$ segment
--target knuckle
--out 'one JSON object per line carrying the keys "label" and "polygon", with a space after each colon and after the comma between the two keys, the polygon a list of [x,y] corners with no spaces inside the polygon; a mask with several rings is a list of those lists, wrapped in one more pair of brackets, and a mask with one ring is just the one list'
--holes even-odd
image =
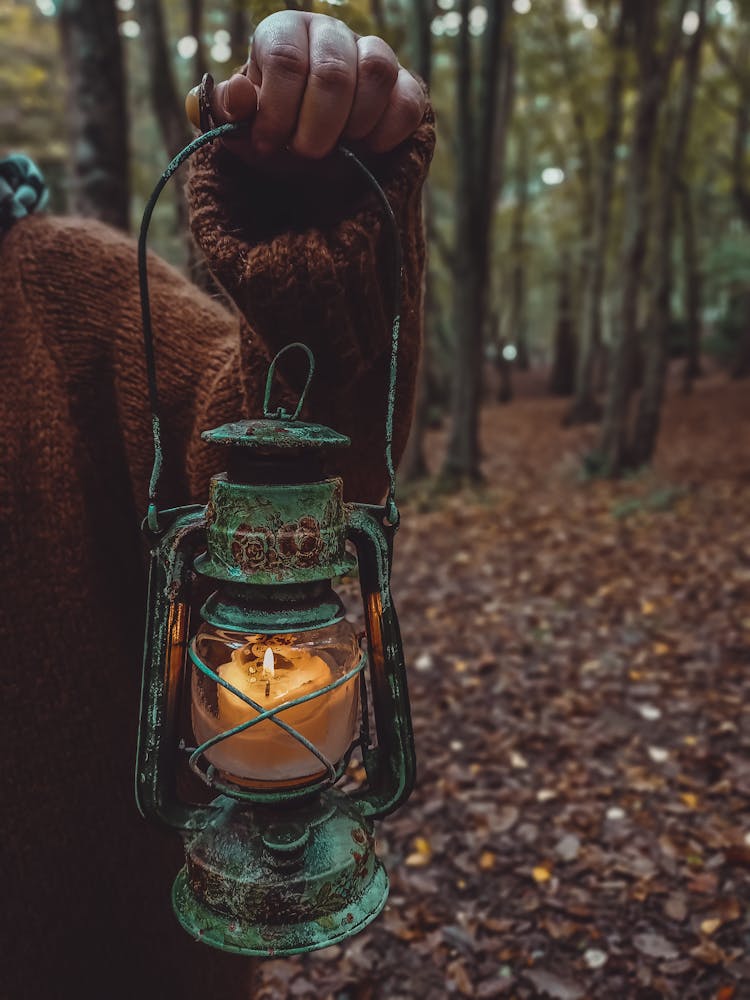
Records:
{"label": "knuckle", "polygon": [[426,106],[426,99],[418,82],[409,75],[404,80],[403,84],[399,87],[396,105],[398,113],[402,118],[415,126],[420,122]]}
{"label": "knuckle", "polygon": [[358,69],[359,81],[369,85],[374,85],[379,88],[391,90],[398,76],[398,68],[395,59],[391,60],[383,52],[365,52],[360,59]]}
{"label": "knuckle", "polygon": [[396,105],[396,110],[398,115],[401,120],[415,127],[421,121],[424,110],[424,100],[421,94],[413,93],[405,93],[400,96]]}
{"label": "knuckle", "polygon": [[275,40],[268,48],[264,60],[264,71],[267,73],[271,71],[279,75],[297,78],[306,78],[308,71],[308,62],[307,53],[293,43],[280,40]]}
{"label": "knuckle", "polygon": [[352,67],[344,58],[329,56],[315,63],[311,69],[310,75],[323,89],[337,89],[350,83],[353,79]]}

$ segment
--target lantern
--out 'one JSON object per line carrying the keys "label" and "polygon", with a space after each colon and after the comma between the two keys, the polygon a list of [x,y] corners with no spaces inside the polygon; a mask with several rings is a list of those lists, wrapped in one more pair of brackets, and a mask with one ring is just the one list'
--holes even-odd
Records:
{"label": "lantern", "polygon": [[[158,186],[145,217],[140,241],[144,330],[156,452],[145,531],[152,547],[135,794],[141,814],[183,834],[186,862],[173,884],[172,901],[179,922],[197,939],[220,949],[250,955],[286,955],[328,946],[359,931],[381,911],[387,896],[388,878],[374,848],[373,823],[406,800],[414,782],[415,760],[402,646],[389,586],[393,538],[397,524],[390,450],[398,325],[396,318],[385,446],[392,488],[385,506],[344,503],[342,479],[324,475],[324,457],[350,444],[346,436],[299,418],[315,363],[307,348],[309,378],[294,413],[268,407],[277,358],[269,369],[263,418],[228,424],[202,434],[215,448],[220,472],[211,479],[208,505],[159,511],[156,495],[162,456],[145,259],[145,233]],[[332,583],[357,565],[365,614],[366,644],[354,630]],[[367,783],[352,795],[335,788],[356,748],[361,754]],[[184,791],[184,760],[207,787],[206,802],[189,801]],[[194,622],[198,580],[212,589]],[[231,126],[205,134],[180,155],[184,156]]]}

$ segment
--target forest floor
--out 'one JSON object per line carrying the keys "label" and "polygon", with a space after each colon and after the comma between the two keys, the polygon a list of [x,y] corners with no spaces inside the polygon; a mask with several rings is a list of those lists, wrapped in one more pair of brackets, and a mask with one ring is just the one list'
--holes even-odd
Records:
{"label": "forest floor", "polygon": [[527,376],[511,406],[488,405],[482,418],[487,488],[470,496],[414,500],[405,506],[396,548],[394,591],[407,651],[419,768],[418,786],[408,804],[378,827],[378,846],[392,880],[388,908],[364,934],[311,956],[260,963],[256,996],[265,1000],[438,1000],[445,997],[586,999],[603,997],[745,1000],[750,994],[750,384],[710,375],[687,398],[671,388],[654,469],[618,482],[584,481],[579,470],[596,431],[559,426],[567,403],[544,397],[540,380]]}

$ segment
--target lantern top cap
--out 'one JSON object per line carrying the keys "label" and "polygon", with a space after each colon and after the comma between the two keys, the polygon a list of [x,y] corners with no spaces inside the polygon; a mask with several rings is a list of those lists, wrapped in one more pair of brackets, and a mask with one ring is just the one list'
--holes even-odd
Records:
{"label": "lantern top cap", "polygon": [[288,419],[266,419],[244,420],[226,424],[201,434],[202,439],[211,443],[253,449],[267,453],[292,450],[325,449],[347,447],[351,442],[349,437],[323,425]]}
{"label": "lantern top cap", "polygon": [[[281,349],[270,363],[266,381],[263,409],[263,418],[232,422],[202,433],[202,439],[211,443],[252,449],[265,455],[346,447],[350,445],[350,438],[323,425],[298,421],[315,369],[314,355],[305,344],[294,342]],[[277,362],[282,355],[294,349],[300,350],[306,355],[308,366],[307,379],[294,411],[290,413],[282,407],[272,408],[270,402],[272,386]]]}

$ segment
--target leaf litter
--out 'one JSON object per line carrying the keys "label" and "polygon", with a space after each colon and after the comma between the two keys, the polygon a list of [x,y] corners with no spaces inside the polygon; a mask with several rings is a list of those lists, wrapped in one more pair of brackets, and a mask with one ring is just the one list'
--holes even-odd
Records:
{"label": "leaf litter", "polygon": [[[578,471],[597,431],[559,426],[566,404],[534,393],[533,375],[510,407],[488,406],[483,413],[484,490],[455,497],[417,496],[405,505],[396,547],[394,591],[411,670],[410,691],[419,762],[418,786],[408,804],[378,827],[378,845],[392,884],[385,913],[358,937],[310,956],[258,963],[254,996],[262,1000],[292,996],[307,1000],[442,1000],[446,997],[608,999],[612,994],[689,1000],[728,1000],[750,995],[750,956],[748,952],[750,880],[750,468],[746,438],[737,429],[750,424],[748,385],[709,375],[685,398],[671,384],[654,470],[617,482],[583,481]],[[436,433],[431,441],[436,469],[444,435]],[[346,596],[353,609],[358,595],[353,584]]]}

